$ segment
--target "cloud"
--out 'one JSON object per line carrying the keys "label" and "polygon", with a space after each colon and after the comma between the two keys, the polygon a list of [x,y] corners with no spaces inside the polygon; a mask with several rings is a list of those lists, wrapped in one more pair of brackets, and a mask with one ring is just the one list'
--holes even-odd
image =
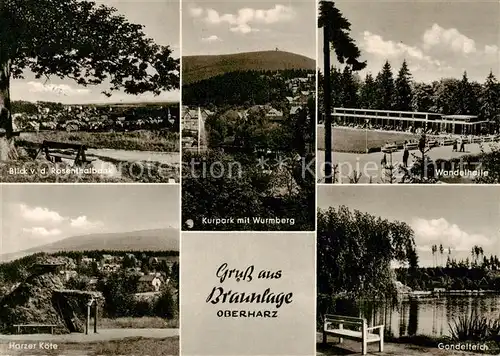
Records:
{"label": "cloud", "polygon": [[449,222],[443,218],[429,220],[420,218],[417,218],[413,220],[411,225],[415,232],[415,238],[417,246],[423,250],[429,250],[432,245],[438,245],[442,244],[446,249],[449,245],[455,251],[469,251],[474,245],[478,245],[484,248],[491,245],[492,241],[484,235],[480,234],[469,233],[463,230],[457,225]]}
{"label": "cloud", "polygon": [[253,27],[254,24],[274,24],[280,22],[288,21],[294,18],[296,15],[295,11],[292,7],[278,4],[269,9],[260,9],[244,8],[240,9],[234,14],[221,14],[213,9],[207,9],[206,14],[205,21],[210,24],[217,25],[225,23],[229,24],[231,32],[238,32],[244,34],[257,31],[259,30]]}
{"label": "cloud", "polygon": [[192,17],[200,17],[203,13],[203,8],[194,6],[190,6],[189,8],[189,12]]}
{"label": "cloud", "polygon": [[443,47],[448,48],[457,53],[468,54],[477,52],[476,44],[474,40],[462,34],[455,28],[446,29],[434,23],[431,28],[425,31],[422,38],[424,48],[429,49],[435,47]]}
{"label": "cloud", "polygon": [[497,54],[499,51],[499,47],[495,45],[485,45],[484,52],[487,54]]}
{"label": "cloud", "polygon": [[28,233],[32,235],[45,237],[52,236],[56,236],[61,234],[61,231],[58,229],[47,229],[43,227],[33,227],[31,228],[23,228],[23,232]]}
{"label": "cloud", "polygon": [[28,91],[35,93],[53,93],[59,95],[71,96],[80,95],[86,95],[90,93],[90,89],[82,88],[74,88],[69,85],[65,84],[44,84],[40,82],[30,81],[26,84],[29,86]]}
{"label": "cloud", "polygon": [[19,208],[21,213],[22,218],[29,221],[38,222],[45,222],[60,223],[66,219],[58,213],[42,207],[30,207],[24,204],[19,204]]}
{"label": "cloud", "polygon": [[70,220],[70,226],[74,228],[82,228],[86,229],[94,227],[100,225],[100,222],[90,222],[86,216],[80,216],[78,217]]}
{"label": "cloud", "polygon": [[207,37],[202,38],[202,41],[205,42],[212,42],[221,41],[223,40],[216,35],[212,35]]}

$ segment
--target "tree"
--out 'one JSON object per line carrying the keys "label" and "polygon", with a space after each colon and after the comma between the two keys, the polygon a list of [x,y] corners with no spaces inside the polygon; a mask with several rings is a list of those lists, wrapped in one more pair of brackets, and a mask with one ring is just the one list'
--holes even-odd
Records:
{"label": "tree", "polygon": [[330,72],[330,76],[331,88],[333,88],[331,95],[331,103],[332,107],[339,107],[343,106],[343,94],[344,86],[343,82],[344,78],[343,79],[343,74],[337,67],[333,67]]}
{"label": "tree", "polygon": [[439,245],[439,250],[441,257],[441,265],[443,265],[443,257],[444,249],[442,244]]}
{"label": "tree", "polygon": [[459,92],[459,113],[465,115],[474,115],[478,113],[479,104],[477,94],[478,88],[474,83],[470,83],[467,76],[466,71],[463,74],[462,80],[460,81],[458,94]]}
{"label": "tree", "polygon": [[435,256],[437,249],[437,245],[432,245],[431,249],[433,257],[433,263],[435,267],[436,265]]}
{"label": "tree", "polygon": [[331,93],[330,80],[330,50],[332,46],[337,58],[340,63],[349,65],[353,71],[358,71],[366,68],[366,62],[360,62],[359,59],[361,52],[350,35],[350,23],[335,6],[333,2],[321,0],[319,6],[318,28],[323,28],[323,41],[324,63],[325,76],[323,82],[323,89],[325,117],[325,183],[332,183],[332,170],[333,166],[332,157],[332,142],[331,137],[332,131],[330,97]]}
{"label": "tree", "polygon": [[172,319],[176,316],[178,308],[175,301],[173,296],[173,292],[169,288],[165,288],[162,292],[156,303],[154,310],[155,315],[167,319]]}
{"label": "tree", "polygon": [[450,78],[446,78],[439,81],[433,82],[433,92],[434,94],[432,111],[443,114],[448,115],[456,114],[460,114],[460,100],[461,100],[459,91],[460,85],[460,81],[456,79]]}
{"label": "tree", "polygon": [[356,108],[358,105],[358,85],[349,66],[345,66],[342,74],[341,101],[342,107],[352,108]]}
{"label": "tree", "polygon": [[369,295],[371,297],[388,297],[394,290],[394,278],[391,268],[391,262],[409,263],[411,268],[416,269],[418,265],[418,258],[415,253],[414,233],[410,226],[402,222],[393,222],[365,213],[356,210],[352,211],[342,205],[339,209],[318,210],[318,240],[317,244],[318,284],[318,294],[330,296],[334,294],[345,297],[361,297]]}
{"label": "tree", "polygon": [[415,83],[413,90],[412,100],[411,107],[412,111],[425,112],[432,111],[433,103],[433,89],[431,85],[423,83]]}
{"label": "tree", "polygon": [[[73,79],[78,85],[87,86],[105,83],[109,87],[104,93],[108,95],[117,90],[123,90],[128,94],[139,94],[151,91],[156,95],[179,87],[179,60],[171,57],[172,49],[168,46],[157,45],[143,33],[141,25],[131,23],[114,8],[89,1],[69,0],[3,0],[0,4],[0,127],[6,131],[8,140],[12,135],[12,126],[10,88],[11,79],[22,79],[26,70],[30,70],[37,79],[55,77]],[[8,159],[8,153],[3,150],[0,154],[0,159]]]}
{"label": "tree", "polygon": [[411,111],[412,105],[412,101],[413,95],[411,85],[411,74],[408,68],[407,64],[405,59],[402,64],[395,82],[395,98],[394,109],[401,111]]}
{"label": "tree", "polygon": [[484,120],[488,120],[494,123],[496,129],[498,130],[500,123],[500,85],[497,80],[491,70],[482,88],[481,94],[480,107],[480,114]]}
{"label": "tree", "polygon": [[381,72],[377,76],[376,80],[378,97],[377,109],[384,110],[390,110],[394,108],[395,88],[392,70],[391,66],[388,61],[386,61]]}
{"label": "tree", "polygon": [[361,52],[356,44],[349,34],[351,25],[350,23],[336,7],[334,2],[321,0],[319,6],[319,12],[318,27],[324,29],[326,40],[335,52],[337,59],[340,63],[349,65],[353,71],[358,71],[364,69],[366,66],[366,61],[362,62],[359,59]]}

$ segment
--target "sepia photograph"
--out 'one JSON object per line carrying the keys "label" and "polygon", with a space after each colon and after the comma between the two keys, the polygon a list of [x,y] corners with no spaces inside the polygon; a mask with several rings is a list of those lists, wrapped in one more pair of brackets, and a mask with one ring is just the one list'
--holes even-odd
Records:
{"label": "sepia photograph", "polygon": [[454,184],[499,183],[500,169],[497,163],[500,153],[500,85],[498,81],[500,73],[500,4],[496,1],[467,2],[438,0],[386,1],[367,0],[363,1],[320,1],[318,24],[319,107],[318,126],[318,182],[348,184],[446,183]]}
{"label": "sepia photograph", "polygon": [[255,355],[278,356],[304,356],[315,355],[315,311],[314,307],[315,295],[315,233],[308,232],[183,232],[181,251],[182,258],[181,281],[181,344],[182,356],[251,356]]}
{"label": "sepia photograph", "polygon": [[0,272],[0,355],[73,355],[84,356],[107,355],[143,355],[156,356],[179,355],[179,249],[180,193],[178,185],[71,185],[62,184],[46,185],[4,184],[0,190],[1,207]]}
{"label": "sepia photograph", "polygon": [[500,226],[498,219],[500,212],[500,191],[494,186],[421,185],[405,186],[334,186],[322,185],[318,189],[317,260],[317,355],[468,355],[486,354],[498,355],[500,351]]}
{"label": "sepia photograph", "polygon": [[111,0],[29,0],[4,0],[0,5],[0,182],[91,183],[180,183],[180,1],[152,1],[148,2]]}
{"label": "sepia photograph", "polygon": [[316,6],[314,1],[290,1],[283,3],[255,1],[183,1],[182,36],[182,204],[183,230],[314,230],[315,183],[316,79],[316,37],[315,18]]}

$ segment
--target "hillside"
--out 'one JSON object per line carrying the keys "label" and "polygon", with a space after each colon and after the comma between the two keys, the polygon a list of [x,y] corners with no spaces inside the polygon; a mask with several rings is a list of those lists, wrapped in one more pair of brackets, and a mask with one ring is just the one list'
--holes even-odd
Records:
{"label": "hillside", "polygon": [[182,77],[183,85],[188,85],[193,83],[229,72],[239,71],[256,70],[258,71],[296,69],[311,70],[316,70],[316,61],[305,56],[283,51],[258,51],[232,54],[218,55],[182,56]]}
{"label": "hillside", "polygon": [[54,253],[60,251],[108,250],[120,250],[141,251],[145,250],[152,251],[162,251],[166,250],[175,251],[179,251],[179,230],[172,228],[166,229],[143,230],[120,233],[110,233],[92,234],[69,237],[53,243],[10,254],[0,255],[0,261],[6,262],[39,252]]}

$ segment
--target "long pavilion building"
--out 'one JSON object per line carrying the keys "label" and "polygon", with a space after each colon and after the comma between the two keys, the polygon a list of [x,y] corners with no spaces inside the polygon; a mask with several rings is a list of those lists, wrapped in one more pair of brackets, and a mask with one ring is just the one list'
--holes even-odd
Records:
{"label": "long pavilion building", "polygon": [[340,125],[369,125],[395,129],[405,131],[409,129],[415,129],[431,130],[432,132],[462,135],[477,135],[489,129],[489,121],[485,120],[480,120],[478,116],[472,115],[446,115],[424,112],[414,112],[366,109],[342,108],[334,108],[332,115],[334,122]]}

